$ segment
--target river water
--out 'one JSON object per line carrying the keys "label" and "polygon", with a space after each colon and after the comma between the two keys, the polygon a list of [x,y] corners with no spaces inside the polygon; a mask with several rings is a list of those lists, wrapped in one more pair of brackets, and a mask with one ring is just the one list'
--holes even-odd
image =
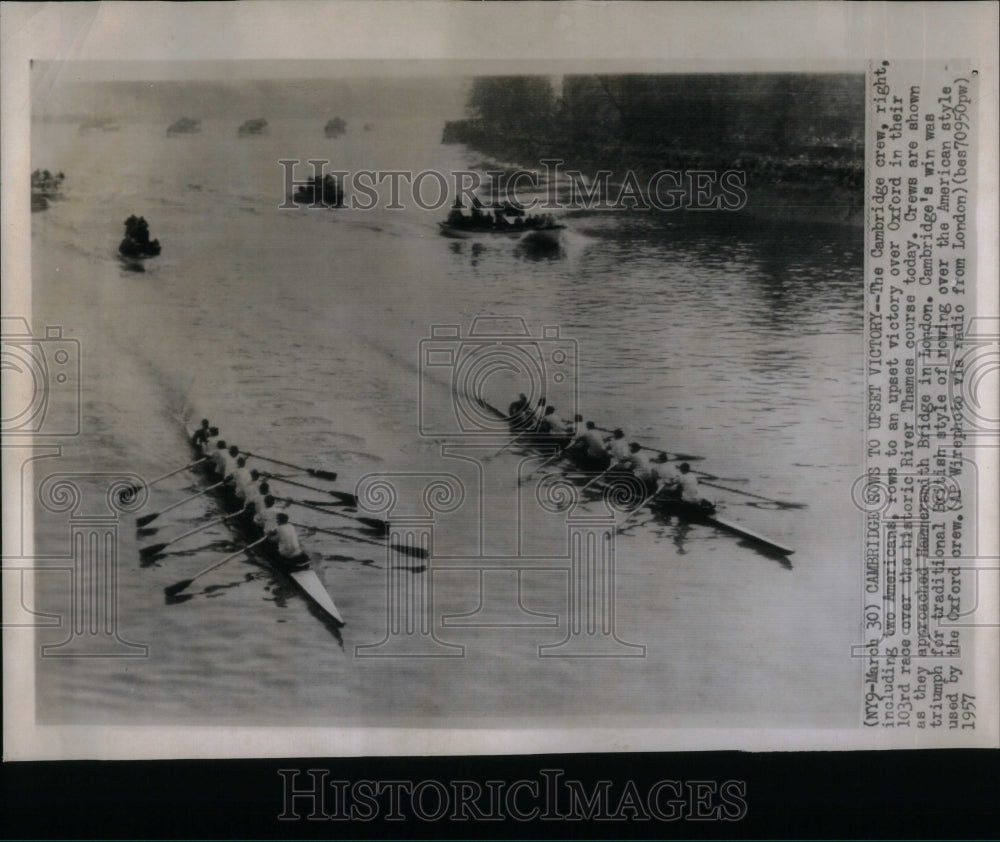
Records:
{"label": "river water", "polygon": [[[604,721],[609,714],[666,727],[839,727],[856,723],[860,672],[849,651],[859,638],[861,520],[849,496],[862,464],[862,241],[857,229],[748,225],[738,218],[617,211],[569,213],[559,252],[530,252],[514,241],[457,241],[438,235],[445,210],[281,210],[284,159],[325,158],[336,169],[458,170],[478,166],[482,157],[459,146],[442,146],[439,119],[381,119],[368,132],[349,114],[350,132],[327,141],[317,120],[273,120],[266,136],[236,140],[236,122],[205,119],[202,134],[166,138],[163,123],[123,123],[119,131],[78,135],[75,124],[35,124],[31,166],[67,171],[66,197],[32,218],[33,326],[56,325],[81,345],[81,430],[48,470],[132,472],[153,479],[189,461],[178,415],[209,416],[233,444],[297,464],[340,471],[343,490],[370,472],[450,471],[473,487],[477,471],[440,451],[453,403],[450,369],[421,369],[433,325],[458,325],[466,337],[476,317],[522,318],[534,338],[551,326],[575,363],[576,400],[583,415],[641,442],[706,457],[695,465],[730,487],[807,506],[779,509],[740,493],[705,488],[729,517],[796,549],[788,565],[709,527],[653,521],[617,537],[616,634],[624,642],[646,646],[641,658],[538,658],[538,647],[566,636],[566,571],[537,565],[521,579],[524,608],[557,617],[560,626],[518,625],[527,615],[510,606],[511,626],[441,626],[441,616],[475,612],[482,580],[473,562],[434,574],[436,636],[466,649],[463,658],[359,658],[354,647],[380,641],[386,634],[386,561],[383,548],[355,539],[350,522],[300,507],[290,509],[299,523],[346,529],[343,537],[302,531],[318,572],[348,623],[335,635],[265,569],[239,558],[198,581],[185,602],[166,605],[162,589],[237,548],[225,527],[209,527],[149,567],[139,563],[139,547],[180,534],[216,513],[213,501],[201,497],[158,518],[156,536],[137,536],[129,516],[120,525],[118,619],[121,637],[150,647],[146,659],[39,659],[36,667],[37,719],[51,723],[472,724]],[[488,553],[509,553],[517,466],[527,455],[512,447],[489,462],[482,510],[441,519],[435,539],[443,557],[474,556],[481,513]],[[114,257],[128,215],[144,215],[164,251],[142,275],[125,271]],[[158,511],[202,487],[184,472],[152,486],[145,512]],[[65,553],[66,520],[38,513],[35,552]],[[59,613],[68,609],[65,580],[41,576],[40,607]],[[555,547],[564,533],[531,518],[521,527],[534,546]],[[489,398],[505,407],[518,383],[493,378]],[[551,384],[559,410],[570,415],[573,390]],[[64,629],[39,631],[40,644],[60,642]],[[488,582],[502,595],[512,584],[497,572]],[[285,488],[308,500],[317,493]]]}

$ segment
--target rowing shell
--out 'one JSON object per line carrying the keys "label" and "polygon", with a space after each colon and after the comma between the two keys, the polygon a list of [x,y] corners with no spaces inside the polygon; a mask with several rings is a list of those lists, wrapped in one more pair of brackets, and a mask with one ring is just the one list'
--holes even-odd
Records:
{"label": "rowing shell", "polygon": [[446,222],[439,222],[438,224],[442,235],[455,239],[473,239],[483,236],[498,236],[513,239],[520,239],[530,234],[543,234],[550,238],[554,241],[560,231],[564,230],[566,226],[561,224],[554,224],[540,227],[504,228],[461,228],[450,225]]}
{"label": "rowing shell", "polygon": [[[714,511],[700,505],[665,496],[661,496],[646,504],[656,513],[665,516],[675,516],[688,522],[713,526],[721,530],[741,538],[759,547],[781,556],[793,555],[794,550],[746,527],[717,515]],[[534,449],[543,445],[550,447],[555,444],[561,447],[566,444],[566,438],[537,436],[519,439],[519,444]],[[584,454],[562,453],[559,461],[567,462],[575,468],[591,474],[587,481],[591,480],[595,466],[586,464]],[[488,409],[506,418],[493,407],[486,405]]]}
{"label": "rowing shell", "polygon": [[[310,569],[291,569],[287,561],[278,552],[269,540],[254,549],[274,571],[288,578],[325,615],[340,625],[344,626],[345,622],[333,600],[314,570]],[[246,512],[241,516],[227,520],[249,543],[263,537],[263,532],[254,521],[252,514]],[[212,493],[224,509],[231,512],[240,510],[244,507],[231,489],[224,486]],[[213,484],[220,480],[213,467],[209,467],[204,470],[211,475]],[[191,447],[196,457],[200,459],[203,455],[193,443]],[[195,431],[185,426],[190,443]]]}

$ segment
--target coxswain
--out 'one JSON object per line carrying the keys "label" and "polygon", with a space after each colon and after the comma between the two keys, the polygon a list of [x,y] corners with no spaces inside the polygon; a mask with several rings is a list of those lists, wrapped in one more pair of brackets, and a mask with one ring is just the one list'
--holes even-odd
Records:
{"label": "coxswain", "polygon": [[206,457],[210,457],[214,455],[215,447],[214,446],[219,437],[219,428],[214,426],[209,428],[206,435],[205,440],[200,447],[202,454]]}
{"label": "coxswain", "polygon": [[255,524],[262,529],[264,533],[269,533],[275,530],[277,526],[277,520],[279,513],[275,506],[276,498],[272,495],[268,494],[264,499],[263,507],[256,512],[254,519]]}
{"label": "coxswain", "polygon": [[519,418],[520,415],[527,409],[529,401],[527,397],[524,393],[520,393],[519,398],[510,404],[508,410],[508,416],[512,422]]}
{"label": "coxswain", "polygon": [[210,423],[208,419],[202,419],[201,425],[194,433],[191,438],[191,444],[200,448],[204,446],[208,440],[210,427]]}
{"label": "coxswain", "polygon": [[611,439],[607,446],[607,451],[611,458],[612,465],[616,467],[623,465],[630,461],[630,452],[628,443],[625,441],[624,432],[620,427],[614,430]]}
{"label": "coxswain", "polygon": [[679,466],[680,477],[678,481],[681,493],[680,496],[682,501],[688,503],[701,504],[702,500],[700,493],[699,484],[696,476],[691,471],[690,466],[686,461]]}
{"label": "coxswain", "polygon": [[309,557],[301,547],[295,527],[289,520],[288,515],[283,512],[278,514],[276,520],[277,524],[273,536],[277,542],[278,553],[284,561],[299,566],[308,565]]}

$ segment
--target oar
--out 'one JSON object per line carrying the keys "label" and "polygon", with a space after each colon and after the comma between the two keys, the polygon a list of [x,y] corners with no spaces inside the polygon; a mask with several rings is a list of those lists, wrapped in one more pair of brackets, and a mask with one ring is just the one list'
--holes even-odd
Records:
{"label": "oar", "polygon": [[292,498],[279,497],[278,499],[291,504],[297,505],[327,514],[337,516],[345,519],[357,521],[370,528],[384,532],[388,532],[389,524],[385,521],[380,519],[358,516],[347,515],[341,512],[335,511],[303,501],[296,500]]}
{"label": "oar", "polygon": [[337,478],[336,472],[332,472],[319,469],[314,469],[300,466],[248,451],[240,451],[247,456],[251,456],[266,461],[292,468],[306,473],[317,478],[333,481]]}
{"label": "oar", "polygon": [[743,490],[721,485],[704,480],[700,480],[700,484],[739,494],[768,502],[783,508],[794,509],[806,509],[808,504],[775,500],[764,496]]}
{"label": "oar", "polygon": [[567,446],[560,448],[558,452],[547,458],[538,465],[523,478],[518,482],[526,482],[540,470],[545,466],[563,457],[569,445],[565,445]]}
{"label": "oar", "polygon": [[485,459],[490,459],[498,457],[524,437],[537,432],[535,429],[530,429],[515,437],[501,448],[501,449],[491,456],[486,456]]}
{"label": "oar", "polygon": [[[337,536],[349,541],[361,541],[382,547],[386,546],[382,542],[361,536],[353,535],[326,528],[304,524],[296,523],[297,527],[325,533]],[[392,548],[402,554],[408,555],[419,558],[427,558],[428,552],[422,548],[416,547],[408,547],[393,543]]]}
{"label": "oar", "polygon": [[137,527],[142,527],[156,519],[161,515],[178,507],[223,485],[225,483],[221,481],[200,491],[161,510],[161,511],[137,518],[136,523]]}
{"label": "oar", "polygon": [[157,554],[170,545],[214,525],[241,514],[246,511],[246,506],[239,511],[232,513],[211,521],[186,532],[168,541],[148,546],[140,549],[140,557],[145,559]]}
{"label": "oar", "polygon": [[[167,473],[153,480],[143,483],[147,488],[165,479],[194,467],[208,459],[207,455],[189,464],[175,470]],[[136,494],[141,490],[139,485],[130,486],[131,493]]]}
{"label": "oar", "polygon": [[266,536],[257,540],[238,551],[220,561],[209,566],[188,579],[182,580],[172,585],[168,586],[163,590],[168,597],[174,596],[189,587],[195,580],[234,559],[238,557],[247,551],[267,540]]}
{"label": "oar", "polygon": [[[642,445],[639,448],[653,452],[666,452],[671,456],[673,460],[682,461],[700,461],[705,458],[696,455],[673,453],[666,451],[661,451],[661,449]],[[613,433],[614,431],[608,428],[599,427],[595,425],[595,428],[603,432]]]}
{"label": "oar", "polygon": [[357,496],[346,492],[324,489],[295,481],[273,474],[261,471],[261,475],[284,483],[319,493],[325,493],[334,497],[344,505],[353,506],[357,505]]}

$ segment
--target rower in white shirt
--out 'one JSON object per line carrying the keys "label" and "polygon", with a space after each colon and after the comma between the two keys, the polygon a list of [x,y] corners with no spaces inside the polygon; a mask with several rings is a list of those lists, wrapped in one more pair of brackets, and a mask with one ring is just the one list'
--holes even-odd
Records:
{"label": "rower in white shirt", "polygon": [[632,442],[629,446],[629,461],[632,472],[639,479],[646,483],[650,482],[651,476],[651,466],[649,460],[642,451],[641,447],[638,443]]}
{"label": "rower in white shirt", "polygon": [[224,452],[220,460],[221,463],[219,472],[224,480],[229,480],[235,473],[238,467],[237,461],[239,457],[239,448],[234,445],[229,447],[228,451]]}
{"label": "rower in white shirt", "polygon": [[655,482],[657,491],[663,491],[665,489],[673,489],[678,486],[680,475],[675,466],[669,463],[667,453],[661,452],[653,459],[650,469],[650,476],[652,481]]}
{"label": "rower in white shirt", "polygon": [[224,478],[225,476],[224,470],[225,464],[224,459],[228,456],[227,445],[225,441],[220,439],[216,444],[211,453],[211,457],[217,474]]}
{"label": "rower in white shirt", "polygon": [[265,506],[265,499],[270,493],[269,485],[265,480],[252,489],[248,499],[248,505],[252,506],[255,513],[259,513]]}
{"label": "rower in white shirt", "polygon": [[571,443],[570,448],[576,452],[578,461],[584,468],[597,471],[603,471],[607,466],[609,458],[604,440],[593,421],[587,421],[583,430],[579,430]]}
{"label": "rower in white shirt", "polygon": [[277,527],[277,520],[279,513],[274,504],[276,501],[273,495],[268,494],[264,499],[263,507],[255,514],[254,521],[257,525],[266,534],[274,531]]}
{"label": "rower in white shirt", "polygon": [[247,499],[248,492],[251,491],[255,483],[255,479],[252,474],[257,472],[252,471],[246,467],[246,459],[240,455],[235,462],[237,466],[232,476],[232,481],[235,493],[238,499],[242,501]]}
{"label": "rower in white shirt", "polygon": [[625,439],[623,429],[617,428],[613,432],[611,441],[607,444],[607,450],[610,455],[613,466],[618,467],[630,461],[630,453],[629,446]]}
{"label": "rower in white shirt", "polygon": [[278,552],[285,562],[304,566],[308,564],[309,556],[302,548],[294,525],[289,522],[289,516],[285,513],[278,513],[274,538],[277,542]]}
{"label": "rower in white shirt", "polygon": [[556,413],[555,407],[550,405],[546,407],[543,417],[539,424],[539,431],[550,436],[565,436],[569,425]]}
{"label": "rower in white shirt", "polygon": [[700,504],[702,499],[700,493],[699,483],[696,476],[691,471],[690,466],[686,461],[679,466],[680,475],[679,482],[682,501],[690,503]]}

